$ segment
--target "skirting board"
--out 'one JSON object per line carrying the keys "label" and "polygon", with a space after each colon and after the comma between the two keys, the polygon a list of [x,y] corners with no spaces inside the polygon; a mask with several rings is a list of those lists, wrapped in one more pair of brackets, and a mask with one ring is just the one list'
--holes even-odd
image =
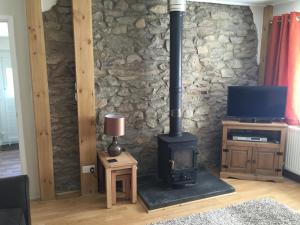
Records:
{"label": "skirting board", "polygon": [[300,175],[298,175],[294,173],[284,169],[283,172],[283,176],[295,181],[299,183],[300,183]]}
{"label": "skirting board", "polygon": [[81,193],[79,190],[74,190],[76,191],[72,191],[66,192],[56,193],[56,199],[65,199],[69,198],[78,197],[82,194]]}
{"label": "skirting board", "polygon": [[283,182],[284,180],[284,178],[283,177],[269,176],[263,176],[261,175],[257,176],[254,174],[249,174],[235,173],[225,172],[221,172],[220,175],[221,178],[232,178],[244,180],[249,180],[266,181]]}

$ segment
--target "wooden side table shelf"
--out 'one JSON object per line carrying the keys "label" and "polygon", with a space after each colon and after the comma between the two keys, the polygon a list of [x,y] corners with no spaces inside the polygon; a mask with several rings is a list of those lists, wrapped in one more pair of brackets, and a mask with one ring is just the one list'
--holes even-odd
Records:
{"label": "wooden side table shelf", "polygon": [[122,181],[123,190],[126,194],[126,197],[131,197],[131,202],[136,204],[137,198],[137,162],[130,153],[126,152],[122,152],[120,156],[114,157],[110,157],[106,152],[102,151],[98,151],[98,157],[99,161],[104,168],[105,172],[105,182],[106,192],[107,204],[107,208],[111,208],[116,202],[116,181]]}

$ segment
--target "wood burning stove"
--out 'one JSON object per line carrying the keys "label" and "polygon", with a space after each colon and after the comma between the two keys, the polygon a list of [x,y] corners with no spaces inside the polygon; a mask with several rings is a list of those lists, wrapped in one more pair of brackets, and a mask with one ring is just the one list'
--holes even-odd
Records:
{"label": "wood burning stove", "polygon": [[160,178],[170,185],[181,185],[196,183],[197,161],[197,138],[193,135],[182,131],[182,41],[183,21],[186,4],[186,0],[170,0],[170,134],[163,134],[158,136],[158,174]]}
{"label": "wood burning stove", "polygon": [[195,136],[189,133],[184,133],[180,136],[172,137],[166,134],[164,135],[159,135],[158,140],[158,165],[159,177],[166,183],[170,185],[179,185],[192,184],[196,182],[197,160],[197,153],[198,155],[197,146],[197,140]]}

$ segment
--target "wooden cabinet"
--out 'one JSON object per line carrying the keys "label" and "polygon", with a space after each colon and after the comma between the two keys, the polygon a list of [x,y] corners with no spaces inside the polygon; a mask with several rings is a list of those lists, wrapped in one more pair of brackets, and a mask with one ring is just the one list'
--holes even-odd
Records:
{"label": "wooden cabinet", "polygon": [[224,170],[229,171],[241,173],[250,173],[251,171],[251,163],[250,163],[252,155],[252,149],[248,147],[238,146],[228,146],[228,148],[223,150],[225,157],[225,163],[223,163],[223,166]]}
{"label": "wooden cabinet", "polygon": [[[268,123],[264,124],[260,123],[243,123],[235,121],[223,121],[223,132],[222,153],[221,178],[231,178],[261,180],[282,181],[282,172],[284,161],[284,155],[286,136],[287,128],[287,124],[283,123]],[[239,134],[245,134],[252,135],[256,133],[262,136],[267,137],[268,141],[264,142],[236,141],[234,140],[232,133]]]}
{"label": "wooden cabinet", "polygon": [[280,152],[280,149],[264,148],[253,148],[252,157],[252,173],[260,175],[273,176],[277,176],[279,171],[279,170],[283,169],[279,167],[279,157],[278,153]]}

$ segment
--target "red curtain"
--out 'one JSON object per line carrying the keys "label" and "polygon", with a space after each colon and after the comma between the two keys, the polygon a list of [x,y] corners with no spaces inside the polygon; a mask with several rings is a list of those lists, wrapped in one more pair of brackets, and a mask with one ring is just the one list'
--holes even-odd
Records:
{"label": "red curtain", "polygon": [[273,19],[271,33],[269,40],[268,50],[266,64],[265,85],[280,86],[288,86],[288,92],[286,112],[286,119],[289,124],[298,125],[300,124],[300,13],[293,12],[293,13],[280,16],[275,16]]}

